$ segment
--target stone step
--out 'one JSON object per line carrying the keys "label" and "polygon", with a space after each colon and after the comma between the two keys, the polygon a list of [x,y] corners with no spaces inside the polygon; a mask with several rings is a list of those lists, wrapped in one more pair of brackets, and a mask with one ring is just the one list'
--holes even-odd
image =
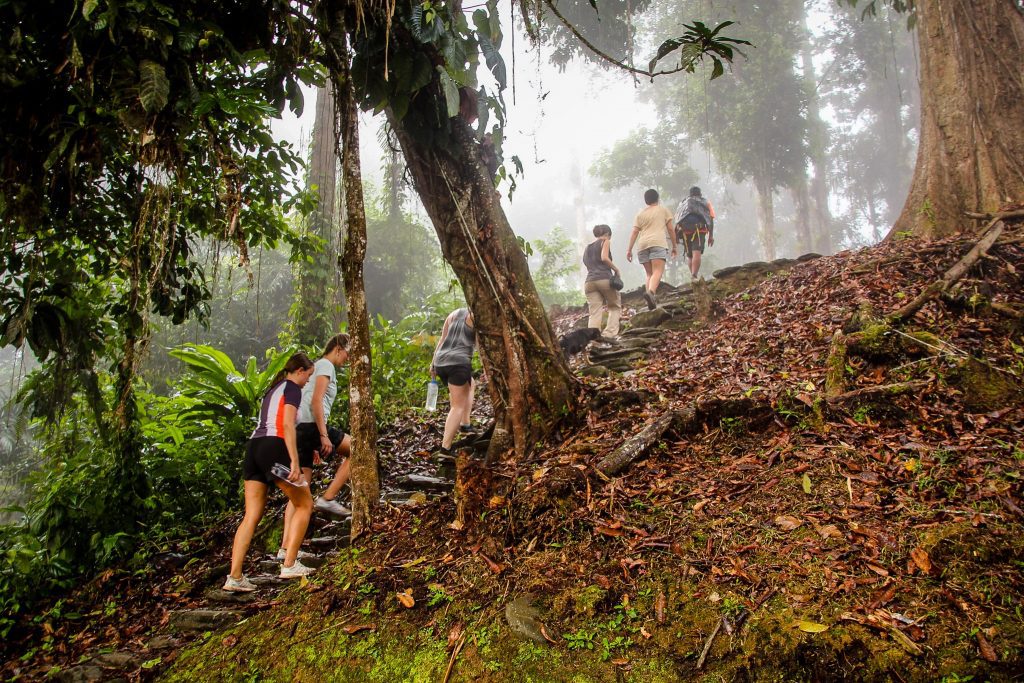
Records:
{"label": "stone step", "polygon": [[454,486],[453,482],[447,479],[422,475],[408,474],[400,477],[396,480],[396,484],[410,490],[445,492],[450,491]]}
{"label": "stone step", "polygon": [[279,577],[279,568],[271,574],[262,574],[248,577],[252,583],[260,587],[267,587],[272,588],[279,587],[283,587],[287,585],[288,581]]}
{"label": "stone step", "polygon": [[227,591],[217,588],[210,588],[203,593],[203,598],[210,602],[226,604],[247,604],[253,602],[256,598],[255,593],[248,593]]}
{"label": "stone step", "polygon": [[312,538],[307,541],[309,545],[318,551],[323,551],[335,548],[347,547],[350,543],[350,539],[347,533],[345,535],[333,536],[327,536]]}
{"label": "stone step", "polygon": [[198,609],[194,610],[175,610],[170,612],[168,626],[172,631],[183,632],[198,632],[214,630],[236,622],[244,616],[243,612],[235,610]]}

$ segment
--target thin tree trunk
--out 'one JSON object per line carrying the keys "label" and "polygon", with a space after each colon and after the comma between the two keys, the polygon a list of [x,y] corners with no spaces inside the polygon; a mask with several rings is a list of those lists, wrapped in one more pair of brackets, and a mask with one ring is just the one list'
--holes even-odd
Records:
{"label": "thin tree trunk", "polygon": [[993,212],[1010,201],[1024,201],[1024,137],[1021,133],[1024,115],[1024,13],[1016,0],[919,0],[916,4],[920,56],[921,132],[917,161],[909,195],[892,232],[907,231],[929,238],[973,228],[964,216],[964,211]]}
{"label": "thin tree trunk", "polygon": [[808,145],[808,155],[812,165],[813,176],[810,181],[810,228],[814,239],[808,243],[808,248],[823,254],[832,253],[832,218],[829,206],[829,196],[827,182],[828,161],[826,154],[829,133],[828,128],[820,114],[817,75],[813,63],[811,48],[811,33],[807,23],[806,7],[804,7],[804,36],[801,54],[805,89],[808,97],[808,118],[807,123]]}
{"label": "thin tree trunk", "polygon": [[352,538],[357,538],[369,529],[373,511],[379,501],[380,487],[376,446],[377,436],[371,379],[372,367],[369,321],[364,285],[363,268],[366,250],[366,224],[359,152],[358,117],[352,83],[349,73],[349,55],[346,49],[340,61],[341,72],[337,74],[337,102],[341,120],[342,175],[345,197],[347,232],[344,244],[343,275],[348,304],[349,329],[351,336],[350,369],[350,427],[352,434],[351,460],[352,504]]}
{"label": "thin tree trunk", "polygon": [[799,253],[806,253],[813,248],[811,229],[811,200],[809,195],[806,174],[797,180],[797,184],[790,189],[796,212],[796,246]]}
{"label": "thin tree trunk", "polygon": [[759,182],[756,184],[758,201],[758,214],[760,239],[764,256],[767,261],[776,260],[775,219],[774,215],[773,194],[771,189],[764,189]]}

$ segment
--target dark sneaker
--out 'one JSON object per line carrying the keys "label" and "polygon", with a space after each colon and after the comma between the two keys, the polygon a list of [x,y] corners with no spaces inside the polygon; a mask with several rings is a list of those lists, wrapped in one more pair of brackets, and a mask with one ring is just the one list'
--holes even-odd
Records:
{"label": "dark sneaker", "polygon": [[476,429],[473,425],[469,424],[461,424],[458,430],[462,433],[475,433]]}
{"label": "dark sneaker", "polygon": [[646,302],[649,310],[654,310],[657,306],[657,302],[654,294],[648,290],[645,289],[643,295]]}

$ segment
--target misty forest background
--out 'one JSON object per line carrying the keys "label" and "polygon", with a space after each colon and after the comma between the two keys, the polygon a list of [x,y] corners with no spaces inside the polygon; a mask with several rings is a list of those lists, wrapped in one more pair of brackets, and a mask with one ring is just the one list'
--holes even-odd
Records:
{"label": "misty forest background", "polygon": [[[716,244],[705,256],[704,274],[734,264],[861,247],[883,239],[903,207],[915,160],[919,121],[916,48],[905,16],[880,5],[873,16],[828,0],[763,3],[656,0],[633,21],[628,49],[583,13],[580,30],[600,49],[643,63],[665,36],[678,34],[682,18],[699,17],[710,25],[731,19],[730,36],[752,42],[719,79],[708,80],[710,67],[653,81],[586,63],[554,32],[538,46],[505,42],[503,49],[515,92],[508,100],[507,126],[497,152],[511,171],[498,187],[511,224],[522,241],[539,294],[547,306],[583,304],[580,256],[597,222],[613,226],[613,257],[622,264],[627,288],[641,284],[642,268],[622,263],[633,216],[642,206],[642,190],[656,187],[671,210],[692,184],[700,185],[717,210]],[[303,163],[285,172],[297,195],[287,206],[271,206],[286,226],[273,247],[263,243],[243,253],[232,243],[209,237],[193,243],[205,289],[202,316],[153,315],[146,320],[147,351],[139,366],[136,393],[151,516],[143,540],[118,525],[116,506],[100,484],[111,475],[111,445],[94,426],[94,396],[115,392],[117,352],[99,342],[93,352],[102,371],[92,392],[55,404],[76,370],[10,345],[0,350],[0,505],[4,507],[0,546],[12,569],[0,573],[0,633],[39,596],[133,553],[140,556],[238,506],[240,448],[252,426],[250,416],[275,362],[297,346],[315,353],[329,332],[345,324],[345,305],[338,265],[344,214],[334,142],[334,105],[326,90],[308,88],[304,116],[275,128],[296,142],[292,151]],[[431,224],[412,189],[393,131],[364,114],[362,142],[368,242],[364,274],[374,353],[374,403],[381,428],[420,403],[434,341],[446,313],[465,302],[453,272],[445,265]],[[569,141],[575,120],[589,134],[589,146]],[[670,264],[666,280],[679,283],[685,268],[680,260]]]}

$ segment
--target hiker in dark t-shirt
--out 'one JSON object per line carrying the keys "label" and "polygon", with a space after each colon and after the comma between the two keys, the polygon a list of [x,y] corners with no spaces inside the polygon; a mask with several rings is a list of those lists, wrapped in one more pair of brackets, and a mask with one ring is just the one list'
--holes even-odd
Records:
{"label": "hiker in dark t-shirt", "polygon": [[713,246],[714,242],[713,234],[715,213],[710,201],[702,197],[701,189],[695,186],[690,188],[689,195],[681,201],[675,215],[675,222],[677,237],[684,247],[684,251],[690,268],[691,279],[697,279],[701,263],[702,254],[705,249],[705,239],[708,247]]}
{"label": "hiker in dark t-shirt", "polygon": [[612,232],[610,226],[602,224],[593,227],[593,234],[597,239],[584,249],[583,262],[587,270],[584,288],[589,308],[588,328],[601,328],[603,309],[607,308],[608,318],[602,332],[602,337],[613,338],[618,335],[621,309],[620,293],[610,285],[613,274],[619,276],[620,272],[611,259],[610,242]]}

